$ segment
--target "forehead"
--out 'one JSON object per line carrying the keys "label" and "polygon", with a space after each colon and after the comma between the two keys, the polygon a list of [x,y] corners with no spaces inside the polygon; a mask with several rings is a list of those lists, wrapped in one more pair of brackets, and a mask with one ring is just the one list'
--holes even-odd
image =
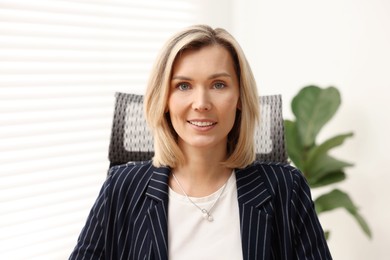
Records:
{"label": "forehead", "polygon": [[188,71],[201,70],[202,68],[206,71],[212,69],[219,70],[217,69],[229,70],[229,71],[233,70],[232,73],[236,74],[234,71],[235,66],[233,60],[229,51],[223,46],[217,44],[213,45],[210,45],[195,49],[187,49],[179,53],[176,58],[172,70],[173,74],[179,71]]}

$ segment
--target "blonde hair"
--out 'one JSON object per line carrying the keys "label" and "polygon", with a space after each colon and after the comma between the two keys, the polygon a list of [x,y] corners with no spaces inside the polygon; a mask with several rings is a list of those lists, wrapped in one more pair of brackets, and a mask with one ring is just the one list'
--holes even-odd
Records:
{"label": "blonde hair", "polygon": [[171,124],[167,108],[172,70],[176,58],[184,51],[190,49],[200,49],[206,46],[214,45],[218,45],[222,46],[228,50],[232,57],[239,82],[239,100],[240,108],[237,112],[236,116],[236,120],[232,129],[228,136],[228,140],[227,151],[228,155],[227,160],[221,163],[230,168],[244,168],[255,160],[254,137],[255,125],[259,118],[259,101],[256,83],[250,67],[240,46],[233,36],[229,34],[226,30],[219,28],[214,29],[205,25],[195,25],[177,33],[171,38],[167,42],[163,47],[156,60],[150,76],[144,100],[144,106],[146,121],[153,131],[155,155],[153,159],[153,165],[158,166],[169,166],[173,168],[184,163],[185,159],[183,154],[177,143],[177,135]]}

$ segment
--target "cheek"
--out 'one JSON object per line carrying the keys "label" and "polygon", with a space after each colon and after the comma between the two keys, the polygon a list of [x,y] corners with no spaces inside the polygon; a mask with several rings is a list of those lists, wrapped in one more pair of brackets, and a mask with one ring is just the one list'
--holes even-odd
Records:
{"label": "cheek", "polygon": [[168,100],[167,109],[170,115],[172,121],[175,117],[179,116],[182,110],[183,104],[183,99],[181,98],[177,95],[172,94],[169,98]]}
{"label": "cheek", "polygon": [[177,106],[178,98],[177,100],[176,95],[172,94],[171,94],[168,99],[167,106],[167,108],[170,114],[171,113],[174,111]]}
{"label": "cheek", "polygon": [[239,98],[237,96],[233,96],[224,100],[223,105],[222,105],[226,111],[235,111],[240,106],[239,102]]}
{"label": "cheek", "polygon": [[222,103],[220,105],[220,113],[223,117],[225,122],[232,127],[233,127],[234,124],[236,119],[236,115],[238,107],[238,99],[236,98],[229,98],[231,99],[227,99]]}

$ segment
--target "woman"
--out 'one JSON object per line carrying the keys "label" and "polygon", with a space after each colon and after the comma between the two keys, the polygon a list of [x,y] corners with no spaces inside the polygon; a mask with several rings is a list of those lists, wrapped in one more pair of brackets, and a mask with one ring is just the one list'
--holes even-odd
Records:
{"label": "woman", "polygon": [[233,37],[223,29],[213,29],[207,26],[193,26],[178,33],[167,42],[157,60],[150,79],[145,97],[145,112],[148,123],[153,131],[155,143],[155,156],[151,162],[135,163],[113,167],[89,216],[70,259],[239,259],[331,259],[321,226],[316,215],[307,184],[299,171],[289,165],[265,164],[255,161],[253,138],[256,121],[258,117],[258,97],[256,85],[248,63],[239,45]]}

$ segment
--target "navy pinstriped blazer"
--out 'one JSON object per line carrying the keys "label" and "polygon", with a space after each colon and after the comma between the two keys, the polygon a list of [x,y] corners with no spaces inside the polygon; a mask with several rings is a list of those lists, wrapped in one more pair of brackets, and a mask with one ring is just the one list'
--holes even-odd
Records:
{"label": "navy pinstriped blazer", "polygon": [[[70,259],[155,259],[164,260],[168,259],[168,229],[167,225],[168,193],[168,177],[170,173],[170,169],[166,167],[157,168],[152,166],[151,162],[140,163],[117,166],[112,168],[90,213]],[[298,259],[325,260],[332,259],[320,224],[315,212],[308,185],[299,171],[290,165],[264,164],[256,162],[244,169],[237,169],[236,173],[243,256],[244,260],[267,259]]]}

